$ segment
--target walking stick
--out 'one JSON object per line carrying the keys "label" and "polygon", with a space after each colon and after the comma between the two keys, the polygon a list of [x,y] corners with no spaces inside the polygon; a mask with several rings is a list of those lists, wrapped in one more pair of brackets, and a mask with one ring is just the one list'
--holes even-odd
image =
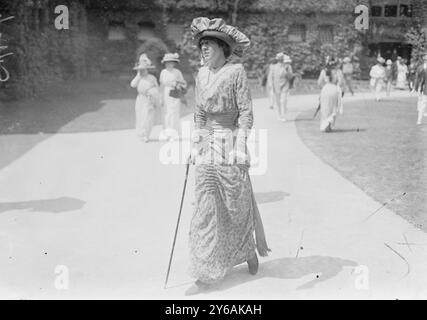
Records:
{"label": "walking stick", "polygon": [[187,182],[187,181],[189,170],[190,163],[189,158],[186,165],[186,169],[184,185],[182,195],[180,206],[179,213],[176,226],[173,243],[168,266],[166,278],[164,286],[164,289],[166,289],[167,284],[170,272],[171,265],[175,246],[178,230],[181,216],[184,198]]}
{"label": "walking stick", "polygon": [[320,110],[321,106],[320,107],[320,102],[314,114],[313,119],[314,120],[315,119],[317,115]]}

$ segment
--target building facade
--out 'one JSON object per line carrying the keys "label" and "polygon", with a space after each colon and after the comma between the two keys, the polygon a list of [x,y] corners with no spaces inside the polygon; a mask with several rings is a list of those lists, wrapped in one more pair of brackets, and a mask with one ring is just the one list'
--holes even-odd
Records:
{"label": "building facade", "polygon": [[[308,1],[278,0],[249,0],[245,1],[225,0],[212,1],[204,0],[125,0],[121,1],[105,0],[4,0],[0,6],[2,15],[15,15],[15,20],[6,26],[0,25],[1,29],[11,50],[16,54],[4,62],[11,74],[11,80],[6,84],[0,84],[0,95],[6,91],[23,96],[36,95],[49,85],[63,80],[129,74],[139,54],[145,52],[153,61],[159,74],[163,54],[167,52],[180,52],[182,56],[181,68],[189,81],[199,61],[197,49],[192,45],[189,27],[193,18],[198,16],[221,17],[235,24],[251,38],[252,46],[242,60],[250,77],[259,77],[270,60],[279,51],[285,52],[292,57],[295,69],[307,77],[317,76],[325,57],[331,55],[339,57],[350,56],[356,57],[360,64],[357,68],[359,77],[366,77],[370,66],[378,54],[386,58],[402,57],[410,59],[412,46],[406,42],[405,34],[417,18],[425,24],[427,19],[427,0],[330,0]],[[70,16],[70,30],[57,30],[54,26],[54,7],[60,4],[69,6]],[[370,7],[370,25],[367,31],[356,30],[354,23],[355,17],[354,9],[359,3]]]}

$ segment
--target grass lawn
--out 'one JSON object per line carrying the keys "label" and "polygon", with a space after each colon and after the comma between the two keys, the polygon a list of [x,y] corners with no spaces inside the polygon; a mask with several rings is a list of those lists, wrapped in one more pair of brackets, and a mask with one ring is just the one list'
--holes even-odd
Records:
{"label": "grass lawn", "polygon": [[415,125],[417,115],[415,98],[392,98],[379,102],[368,100],[344,103],[344,114],[337,119],[333,133],[320,133],[319,128],[319,117],[314,121],[303,120],[312,117],[313,111],[300,115],[300,119],[296,122],[298,133],[304,142],[316,155],[358,186],[372,197],[381,203],[390,203],[386,206],[416,226],[427,232],[427,123],[420,126]]}

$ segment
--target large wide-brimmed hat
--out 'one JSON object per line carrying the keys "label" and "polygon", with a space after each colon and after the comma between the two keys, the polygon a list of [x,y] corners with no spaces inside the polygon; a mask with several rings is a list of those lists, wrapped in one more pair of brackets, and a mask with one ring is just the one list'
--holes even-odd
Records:
{"label": "large wide-brimmed hat", "polygon": [[224,20],[220,18],[211,19],[204,17],[199,17],[194,19],[193,20],[191,26],[192,33],[194,41],[199,45],[201,39],[205,37],[213,37],[221,40],[225,42],[231,49],[231,53],[240,57],[242,56],[245,49],[250,46],[250,41],[247,36],[234,27],[226,24]]}
{"label": "large wide-brimmed hat", "polygon": [[280,52],[276,54],[275,58],[280,61],[282,61],[285,54],[282,52]]}
{"label": "large wide-brimmed hat", "polygon": [[146,54],[141,54],[139,58],[139,60],[135,67],[133,68],[134,70],[147,69],[151,69],[155,68],[152,64],[151,60],[148,58]]}
{"label": "large wide-brimmed hat", "polygon": [[287,55],[284,55],[283,58],[283,63],[291,63],[292,62],[291,58]]}
{"label": "large wide-brimmed hat", "polygon": [[377,58],[377,62],[381,63],[382,64],[386,63],[385,62],[385,59],[384,58],[380,56],[380,57]]}
{"label": "large wide-brimmed hat", "polygon": [[163,63],[168,62],[175,62],[179,63],[180,62],[179,58],[179,54],[177,53],[166,53],[163,58],[161,62]]}

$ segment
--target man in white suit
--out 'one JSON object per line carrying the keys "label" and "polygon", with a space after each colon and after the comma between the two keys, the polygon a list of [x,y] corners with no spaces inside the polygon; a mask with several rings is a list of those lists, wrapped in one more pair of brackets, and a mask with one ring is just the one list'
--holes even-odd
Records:
{"label": "man in white suit", "polygon": [[293,74],[291,64],[292,61],[289,56],[279,52],[276,56],[278,63],[271,66],[268,78],[268,82],[272,89],[273,102],[274,106],[278,112],[278,120],[284,122],[286,121],[287,102],[289,94],[290,88],[290,78]]}

